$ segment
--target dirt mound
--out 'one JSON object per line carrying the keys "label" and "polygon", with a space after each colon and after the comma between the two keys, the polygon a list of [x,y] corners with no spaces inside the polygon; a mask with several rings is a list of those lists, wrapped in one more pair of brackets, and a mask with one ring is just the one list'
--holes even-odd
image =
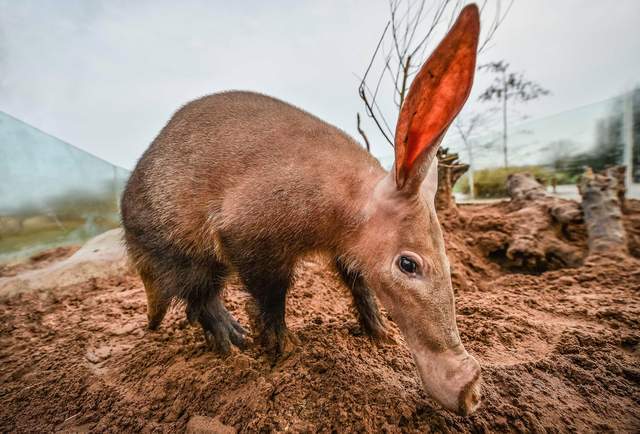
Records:
{"label": "dirt mound", "polygon": [[[22,293],[0,302],[0,431],[158,431],[173,432],[294,431],[444,432],[529,431],[533,432],[614,431],[640,431],[640,266],[636,259],[590,262],[583,266],[533,274],[520,274],[506,268],[485,246],[509,231],[509,214],[505,204],[461,208],[459,218],[444,221],[457,299],[458,322],[463,342],[483,367],[484,407],[467,419],[446,412],[424,394],[411,357],[395,326],[389,321],[396,343],[374,344],[361,334],[346,291],[332,272],[313,259],[302,262],[287,305],[288,324],[302,342],[290,356],[273,367],[256,346],[222,359],[207,350],[200,329],[186,324],[182,307],[174,307],[157,333],[146,331],[144,287],[136,276],[127,274],[108,279],[95,279],[61,292]],[[231,281],[225,294],[227,306],[242,323],[249,324],[246,309],[249,298],[238,284]],[[586,249],[584,236],[569,242],[577,249]],[[624,223],[635,229],[639,214],[632,214]]]}
{"label": "dirt mound", "polygon": [[[13,267],[9,267],[9,273],[13,269],[23,267],[22,271],[13,276],[3,277],[0,269],[0,299],[22,292],[29,292],[56,289],[60,290],[86,281],[93,278],[110,276],[121,273],[127,266],[127,258],[122,239],[122,229],[111,229],[91,239],[70,256],[64,257],[73,250],[64,250],[56,249],[49,254],[43,253],[24,264],[18,264]],[[53,262],[52,258],[64,258]]]}
{"label": "dirt mound", "polygon": [[26,260],[5,264],[0,264],[0,277],[12,277],[25,271],[33,270],[43,268],[56,262],[66,258],[74,254],[80,247],[78,246],[62,246],[39,253]]}

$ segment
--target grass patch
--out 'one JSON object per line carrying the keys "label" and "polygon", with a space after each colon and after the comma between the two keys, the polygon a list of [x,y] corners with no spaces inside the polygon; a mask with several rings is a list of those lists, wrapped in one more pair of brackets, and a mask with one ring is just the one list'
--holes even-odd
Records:
{"label": "grass patch", "polygon": [[[476,198],[497,198],[507,196],[506,182],[510,174],[526,172],[532,174],[544,185],[550,184],[554,176],[558,184],[567,184],[574,183],[569,174],[561,172],[556,172],[541,166],[530,165],[505,168],[497,168],[477,170],[474,174],[475,178],[475,184]],[[454,191],[466,194],[470,193],[468,173],[459,179],[454,188]]]}

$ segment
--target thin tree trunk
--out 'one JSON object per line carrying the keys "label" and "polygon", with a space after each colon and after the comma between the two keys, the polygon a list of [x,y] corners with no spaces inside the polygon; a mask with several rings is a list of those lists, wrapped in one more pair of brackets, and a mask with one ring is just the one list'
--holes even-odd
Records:
{"label": "thin tree trunk", "polygon": [[437,155],[438,161],[438,185],[435,199],[436,209],[439,211],[445,211],[456,210],[456,205],[453,193],[453,187],[458,180],[467,170],[469,166],[458,161],[458,154],[449,154],[447,148],[440,148]]}
{"label": "thin tree trunk", "polygon": [[504,164],[505,168],[508,168],[508,160],[507,137],[507,100],[508,98],[507,89],[506,72],[503,72],[503,93],[504,91],[503,100],[503,144]]}
{"label": "thin tree trunk", "polygon": [[361,122],[360,115],[361,114],[357,113],[357,129],[363,138],[364,139],[366,148],[368,152],[371,152],[369,140],[364,131],[361,127]]}
{"label": "thin tree trunk", "polygon": [[470,196],[473,200],[475,197],[475,187],[474,170],[473,153],[472,146],[471,142],[467,143],[467,147],[469,159],[468,180],[469,182]]}

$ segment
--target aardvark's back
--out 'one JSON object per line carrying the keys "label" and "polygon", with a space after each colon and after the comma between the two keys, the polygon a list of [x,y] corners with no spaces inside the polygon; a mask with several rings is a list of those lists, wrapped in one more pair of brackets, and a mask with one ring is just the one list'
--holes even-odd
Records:
{"label": "aardvark's back", "polygon": [[279,237],[287,237],[288,248],[316,248],[318,241],[328,241],[327,236],[336,231],[337,219],[349,219],[345,212],[356,192],[384,174],[378,162],[342,131],[299,109],[271,97],[249,92],[226,92],[205,97],[190,103],[178,111],[145,153],[133,173],[123,199],[124,226],[132,233],[146,234],[151,231],[154,239],[149,242],[197,254],[224,254],[219,248],[219,237],[226,234],[229,242],[236,241],[235,231],[256,236],[266,231],[280,232]]}

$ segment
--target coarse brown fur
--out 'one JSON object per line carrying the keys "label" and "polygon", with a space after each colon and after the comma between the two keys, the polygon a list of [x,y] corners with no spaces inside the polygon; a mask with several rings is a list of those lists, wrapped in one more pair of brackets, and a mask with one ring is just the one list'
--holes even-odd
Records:
{"label": "coarse brown fur", "polygon": [[[192,320],[199,319],[200,306],[217,297],[223,279],[230,270],[236,270],[252,293],[265,308],[265,316],[280,314],[269,310],[280,310],[296,259],[309,251],[326,251],[337,259],[345,253],[342,245],[361,220],[364,195],[385,173],[377,161],[342,131],[295,107],[267,96],[249,92],[226,92],[208,96],[188,104],[176,113],[142,157],[128,182],[122,201],[122,212],[128,250],[136,266],[144,276],[149,298],[150,325],[157,328],[171,299],[177,297],[185,301]],[[376,313],[363,312],[372,322],[363,326],[375,335],[381,323]],[[275,323],[273,332],[282,334],[283,318],[265,318],[266,323]],[[370,305],[370,294],[360,288],[365,305]],[[217,343],[227,350],[228,345]]]}

